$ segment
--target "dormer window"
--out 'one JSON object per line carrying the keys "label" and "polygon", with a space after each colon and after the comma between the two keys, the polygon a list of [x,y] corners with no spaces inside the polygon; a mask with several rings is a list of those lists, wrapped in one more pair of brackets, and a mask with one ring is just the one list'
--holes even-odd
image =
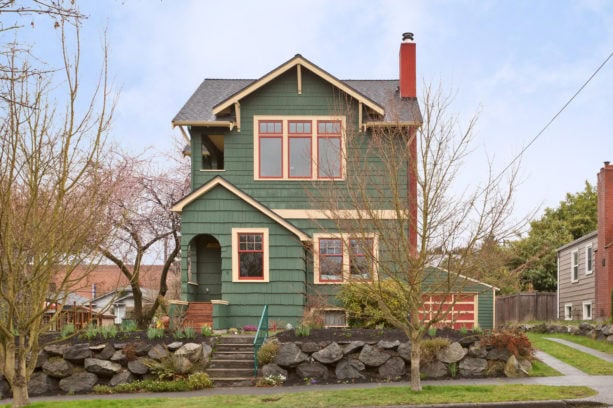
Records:
{"label": "dormer window", "polygon": [[287,117],[255,116],[254,121],[254,180],[336,180],[344,178],[344,137],[345,119],[341,117]]}

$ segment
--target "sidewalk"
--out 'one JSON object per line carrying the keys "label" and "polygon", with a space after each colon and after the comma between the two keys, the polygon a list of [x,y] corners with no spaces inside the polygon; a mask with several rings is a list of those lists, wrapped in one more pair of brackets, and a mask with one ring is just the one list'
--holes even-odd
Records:
{"label": "sidewalk", "polygon": [[[433,380],[422,381],[423,385],[439,386],[448,385],[484,385],[527,384],[550,385],[556,386],[567,385],[587,386],[596,390],[598,394],[593,397],[577,400],[568,400],[572,404],[582,401],[589,403],[600,403],[613,408],[613,376],[591,376],[547,354],[537,351],[536,356],[541,361],[560,372],[563,376],[552,377],[508,378],[487,378],[467,379]],[[128,394],[61,396],[33,397],[30,402],[88,400],[119,400],[141,398],[180,398],[199,397],[211,395],[270,395],[301,392],[388,387],[409,387],[409,382],[404,382],[313,385],[306,385],[286,387],[227,387],[188,392],[164,393],[142,393]],[[523,402],[484,404],[478,404],[479,408],[490,407],[554,407],[573,406],[562,401],[541,401],[539,402]],[[613,362],[613,356],[565,340],[551,339],[608,361]],[[476,404],[447,404],[439,406],[449,408],[477,407]],[[0,400],[0,404],[9,404],[11,400]],[[401,407],[411,407],[407,405]]]}

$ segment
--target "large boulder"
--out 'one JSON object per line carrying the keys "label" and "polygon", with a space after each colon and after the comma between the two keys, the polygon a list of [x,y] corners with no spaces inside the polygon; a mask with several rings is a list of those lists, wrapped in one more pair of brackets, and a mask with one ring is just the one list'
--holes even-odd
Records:
{"label": "large boulder", "polygon": [[451,363],[455,363],[461,360],[467,354],[467,350],[462,347],[460,343],[455,342],[442,349],[437,353],[437,359],[442,362],[450,364]]}
{"label": "large boulder", "polygon": [[114,354],[115,352],[115,348],[110,344],[106,344],[104,348],[96,355],[96,358],[104,360],[110,360]]}
{"label": "large boulder", "polygon": [[107,360],[103,360],[94,358],[89,358],[84,360],[84,367],[87,372],[93,373],[99,376],[104,377],[111,377],[117,374],[123,370],[121,365]]}
{"label": "large boulder", "polygon": [[60,380],[59,385],[60,389],[66,393],[82,393],[91,391],[93,387],[97,382],[98,378],[96,374],[87,372],[79,372],[67,377]]}
{"label": "large boulder", "polygon": [[57,356],[62,357],[64,353],[70,346],[67,344],[52,344],[44,346],[43,350],[51,356]]}
{"label": "large boulder", "polygon": [[49,354],[42,350],[40,351],[39,351],[35,365],[35,369],[41,369],[44,363],[48,360],[49,356]]}
{"label": "large boulder", "polygon": [[338,362],[335,369],[335,375],[338,380],[365,378],[361,373],[365,368],[365,366],[359,359],[344,359]]}
{"label": "large boulder", "polygon": [[264,377],[281,375],[287,378],[288,374],[287,370],[285,370],[279,366],[273,363],[271,363],[264,365],[261,369],[261,375]]}
{"label": "large boulder", "polygon": [[482,358],[467,357],[459,363],[459,371],[460,375],[465,377],[478,376],[484,375],[487,368],[488,364],[486,359]]}
{"label": "large boulder", "polygon": [[363,341],[352,341],[344,347],[343,352],[346,355],[356,352],[362,348],[365,344],[365,342]]}
{"label": "large boulder", "polygon": [[183,346],[183,342],[177,341],[176,341],[167,345],[166,347],[169,351],[174,352]]}
{"label": "large boulder", "polygon": [[44,373],[52,377],[57,378],[65,378],[73,374],[73,365],[69,362],[60,357],[51,357],[44,363],[42,368]]}
{"label": "large boulder", "polygon": [[500,348],[496,347],[488,351],[487,356],[487,360],[493,360],[506,362],[511,355],[510,351],[505,348]]}
{"label": "large boulder", "polygon": [[213,350],[212,346],[205,342],[203,342],[202,345],[202,355],[201,360],[202,364],[206,365],[209,361],[211,357]]}
{"label": "large boulder", "polygon": [[175,356],[182,356],[188,358],[192,363],[196,363],[202,361],[203,351],[202,344],[192,343],[187,343],[175,351]]}
{"label": "large boulder", "polygon": [[149,358],[159,361],[169,356],[169,354],[166,348],[159,344],[157,344],[150,349],[147,354]]}
{"label": "large boulder", "polygon": [[391,356],[390,354],[376,347],[366,344],[362,349],[359,355],[359,360],[363,362],[367,366],[376,367],[380,366],[386,362]]}
{"label": "large boulder", "polygon": [[380,340],[375,346],[381,349],[387,349],[385,350],[393,349],[397,348],[400,344],[400,340],[388,341],[384,340]]}
{"label": "large boulder", "polygon": [[296,344],[292,343],[282,343],[273,362],[278,365],[282,367],[294,367],[307,360],[309,356],[303,352]]}
{"label": "large boulder", "polygon": [[133,382],[135,379],[134,375],[130,372],[128,371],[123,371],[113,376],[109,381],[108,385],[113,387],[118,385],[120,384],[124,384]]}
{"label": "large boulder", "polygon": [[478,340],[477,342],[476,342],[469,346],[468,351],[468,356],[470,357],[483,359],[486,358],[486,357],[488,353],[486,347],[482,345]]}
{"label": "large boulder", "polygon": [[410,362],[411,358],[411,346],[410,342],[403,342],[398,346],[397,351],[398,355],[403,359],[408,362]]}
{"label": "large boulder", "polygon": [[47,394],[52,393],[56,391],[58,387],[58,380],[54,378],[49,376],[43,372],[38,371],[33,373],[28,384],[28,394],[31,396],[38,396]]}
{"label": "large boulder", "polygon": [[184,375],[190,373],[193,367],[193,363],[187,357],[180,355],[174,355],[172,358],[175,371],[178,374]]}
{"label": "large boulder", "polygon": [[137,342],[139,343],[134,344],[134,352],[136,356],[141,357],[147,355],[147,354],[152,347],[152,345],[148,343],[141,342]]}
{"label": "large boulder", "polygon": [[507,361],[505,365],[504,372],[507,377],[512,378],[516,378],[525,377],[529,375],[529,369],[526,365],[522,365],[514,355],[511,355]]}
{"label": "large boulder", "polygon": [[304,379],[307,378],[323,379],[327,379],[329,374],[328,369],[325,365],[314,361],[315,362],[304,362],[300,364],[296,367],[296,373],[299,377]]}
{"label": "large boulder", "polygon": [[301,350],[306,353],[313,353],[319,351],[321,348],[318,343],[314,342],[305,342],[300,345]]}
{"label": "large boulder", "polygon": [[325,364],[331,364],[336,362],[340,360],[343,356],[343,350],[335,341],[323,349],[312,354],[312,357],[319,362]]}
{"label": "large boulder", "polygon": [[89,343],[79,343],[81,344],[76,344],[67,349],[64,353],[63,356],[64,359],[77,364],[82,364],[86,358],[90,358],[93,354],[89,347]]}
{"label": "large boulder", "polygon": [[400,356],[394,356],[389,359],[382,365],[378,367],[378,372],[380,377],[387,379],[396,379],[402,377],[406,372],[406,367],[405,362]]}
{"label": "large boulder", "polygon": [[433,379],[446,377],[448,374],[447,365],[440,361],[436,360],[425,364],[420,365],[420,371],[422,375],[426,378],[433,378]]}
{"label": "large boulder", "polygon": [[128,362],[127,367],[129,371],[133,374],[140,376],[147,374],[149,371],[149,367],[150,361],[143,357],[139,357],[138,359]]}

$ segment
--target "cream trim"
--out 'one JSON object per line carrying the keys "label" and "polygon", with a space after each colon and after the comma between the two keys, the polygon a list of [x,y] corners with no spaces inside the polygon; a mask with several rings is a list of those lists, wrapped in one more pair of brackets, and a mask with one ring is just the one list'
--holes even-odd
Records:
{"label": "cream trim", "polygon": [[184,128],[185,127],[178,125],[179,129],[185,141],[189,144],[191,144],[191,141]]}
{"label": "cream trim", "polygon": [[275,221],[297,236],[302,241],[309,241],[311,240],[309,236],[284,219],[279,216],[269,209],[242,191],[231,184],[221,177],[217,177],[182,199],[171,207],[171,211],[176,212],[182,212],[183,208],[194,201],[198,198],[217,186],[222,186],[235,195]]}
{"label": "cream trim", "polygon": [[232,105],[270,82],[294,67],[299,66],[303,66],[325,80],[341,90],[355,99],[362,102],[371,109],[381,115],[384,115],[384,108],[360,94],[352,88],[320,68],[310,62],[299,55],[297,56],[288,61],[237,93],[213,107],[213,114],[218,114]]}
{"label": "cream trim", "polygon": [[228,121],[173,121],[172,123],[173,127],[180,126],[192,126],[213,127],[228,127],[231,131],[234,126],[234,122]]}
{"label": "cream trim", "polygon": [[[351,239],[373,239],[373,253],[378,257],[379,252],[378,241],[378,237],[377,233],[355,234],[344,233],[317,233],[313,234],[313,254],[314,266],[313,270],[314,274],[314,284],[325,285],[331,285],[346,284],[351,280],[350,275],[349,250],[347,242]],[[319,266],[319,240],[323,238],[337,238],[342,240],[343,260],[342,268],[343,272],[343,281],[325,282],[320,281]],[[378,281],[378,271],[377,262],[373,260],[373,280],[364,282]]]}
{"label": "cream trim", "polygon": [[[269,237],[268,228],[232,228],[232,282],[237,283],[265,283],[269,282]],[[263,251],[263,279],[239,279],[239,263],[238,250],[239,248],[238,235],[242,233],[258,233],[263,234],[263,241],[262,245]]]}
{"label": "cream trim", "polygon": [[226,300],[213,299],[209,302],[211,302],[211,304],[225,305],[229,305],[230,303],[230,302]]}
{"label": "cream trim", "polygon": [[375,217],[370,217],[369,214],[363,214],[361,215],[359,210],[352,210],[334,211],[322,209],[272,209],[272,211],[281,217],[288,219],[337,219],[339,215],[341,219],[358,219],[362,218],[371,219],[399,219],[398,213],[394,210],[373,210]]}
{"label": "cream trim", "polygon": [[363,105],[361,101],[358,104],[358,131],[361,132],[363,131]]}
{"label": "cream trim", "polygon": [[[254,152],[253,169],[255,181],[306,181],[310,180],[331,181],[344,181],[346,178],[346,118],[343,116],[337,116],[273,115],[254,115],[253,120],[253,140]],[[341,121],[341,145],[339,154],[341,159],[341,177],[338,178],[318,177],[318,166],[317,121]],[[282,177],[260,177],[259,172],[259,158],[260,154],[259,147],[259,121],[282,121]],[[307,121],[311,122],[311,156],[312,161],[311,166],[311,176],[303,178],[289,178],[289,121]]]}
{"label": "cream trim", "polygon": [[421,126],[421,123],[416,121],[400,122],[402,121],[373,121],[371,122],[365,122],[364,125],[365,128],[372,127],[388,127],[392,126],[399,127]]}
{"label": "cream trim", "polygon": [[238,101],[234,103],[235,111],[236,123],[237,131],[240,132],[241,122],[241,113],[240,104]]}
{"label": "cream trim", "polygon": [[298,64],[297,67],[297,92],[300,96],[302,93],[302,65]]}

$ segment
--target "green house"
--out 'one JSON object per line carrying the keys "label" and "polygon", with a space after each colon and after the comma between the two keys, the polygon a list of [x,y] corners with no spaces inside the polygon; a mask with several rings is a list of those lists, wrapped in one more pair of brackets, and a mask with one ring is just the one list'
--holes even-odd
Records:
{"label": "green house", "polygon": [[[182,297],[189,305],[187,317],[194,325],[208,324],[217,329],[257,325],[264,306],[268,305],[268,318],[276,323],[297,325],[313,303],[312,298],[323,295],[326,304],[318,303],[328,325],[345,325],[345,314],[335,305],[334,294],[350,275],[360,270],[358,257],[346,255],[366,247],[371,251],[378,251],[376,234],[347,241],[339,239],[340,231],[333,231],[326,206],[311,195],[314,186],[346,187],[348,176],[346,135],[349,131],[368,142],[374,128],[383,126],[392,127],[414,134],[423,121],[416,96],[415,47],[408,34],[400,45],[400,80],[340,80],[302,56],[297,55],[258,79],[205,79],[172,121],[173,125],[179,127],[189,143],[185,153],[191,155],[191,193],[174,205],[173,211],[180,212],[182,220]],[[405,170],[406,197],[416,196],[416,187]],[[411,242],[416,243],[416,230],[409,231]],[[359,209],[348,209],[348,218],[358,213]],[[482,327],[492,327],[492,322],[479,322]]]}

